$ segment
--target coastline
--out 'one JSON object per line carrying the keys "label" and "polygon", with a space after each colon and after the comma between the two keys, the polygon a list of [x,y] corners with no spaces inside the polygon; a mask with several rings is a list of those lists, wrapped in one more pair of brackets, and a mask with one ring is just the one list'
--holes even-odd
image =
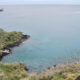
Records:
{"label": "coastline", "polygon": [[12,49],[17,46],[18,46],[24,42],[26,40],[30,38],[30,35],[26,35],[22,34],[23,37],[17,42],[14,44],[8,46],[3,49],[2,54],[1,56],[0,54],[0,61],[1,61],[3,57],[7,55],[12,53]]}
{"label": "coastline", "polygon": [[[30,70],[25,65],[24,63],[19,63],[19,62],[11,64],[7,63],[1,63],[0,61],[0,68],[1,70],[2,68],[2,73],[5,73],[3,75],[5,78],[5,74],[8,78],[8,80],[12,80],[10,79],[17,80],[71,80],[69,79],[74,80],[75,79],[76,80],[80,77],[79,73],[80,75],[80,62],[76,62],[61,64],[51,66],[53,67],[48,67],[48,68],[44,70],[40,73],[37,71],[33,71],[29,73],[26,71]],[[20,32],[21,38],[19,38],[19,40],[12,44],[10,44],[2,49],[4,53],[2,53],[1,57],[0,55],[0,60],[1,61],[3,57],[11,53],[12,52],[12,48],[13,48],[20,45],[20,44],[29,38],[31,37],[29,35],[25,35],[21,33]],[[13,37],[13,41],[14,39],[16,37]],[[15,77],[10,77],[13,75]],[[13,35],[9,36],[11,35],[8,36],[10,37]],[[9,75],[6,74],[7,72],[8,74]],[[17,77],[16,75],[17,72]],[[20,77],[19,75],[20,73]],[[74,75],[74,79],[73,77]]]}

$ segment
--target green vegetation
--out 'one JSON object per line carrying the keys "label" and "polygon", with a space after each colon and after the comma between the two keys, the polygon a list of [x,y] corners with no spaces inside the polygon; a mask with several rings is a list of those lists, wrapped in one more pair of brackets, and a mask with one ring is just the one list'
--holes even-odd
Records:
{"label": "green vegetation", "polygon": [[21,40],[23,36],[21,32],[15,32],[17,31],[11,32],[5,32],[4,30],[0,29],[0,55],[2,55],[2,51],[3,49],[13,45],[20,41]]}
{"label": "green vegetation", "polygon": [[0,64],[0,80],[21,80],[19,79],[27,77],[27,74],[25,70],[25,65],[23,63],[19,63],[9,64],[3,63],[5,64],[1,63]]}
{"label": "green vegetation", "polygon": [[[33,75],[29,75],[26,79],[27,80],[76,80],[80,75],[80,63],[69,63],[71,64],[67,64],[61,65],[63,64],[56,66],[58,67],[51,67],[51,68],[44,71],[42,71],[44,72],[40,74],[36,74],[32,76]],[[33,72],[33,74],[34,74],[34,73]]]}
{"label": "green vegetation", "polygon": [[61,65],[60,64],[57,68],[51,67],[52,68],[45,70],[43,73],[39,74],[35,73],[37,72],[30,73],[30,74],[25,71],[25,65],[22,63],[7,64],[6,63],[2,64],[4,63],[0,63],[0,80],[76,80],[78,76],[79,78],[80,74],[80,64],[72,63],[64,66],[64,67]]}

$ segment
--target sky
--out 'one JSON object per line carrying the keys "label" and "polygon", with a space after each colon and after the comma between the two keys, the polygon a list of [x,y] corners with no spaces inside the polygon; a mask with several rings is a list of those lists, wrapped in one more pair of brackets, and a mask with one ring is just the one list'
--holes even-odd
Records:
{"label": "sky", "polygon": [[80,0],[0,0],[0,5],[4,5],[7,4],[5,5],[12,4],[10,5],[15,4],[70,4],[74,5],[72,4],[76,5],[74,4],[80,5]]}

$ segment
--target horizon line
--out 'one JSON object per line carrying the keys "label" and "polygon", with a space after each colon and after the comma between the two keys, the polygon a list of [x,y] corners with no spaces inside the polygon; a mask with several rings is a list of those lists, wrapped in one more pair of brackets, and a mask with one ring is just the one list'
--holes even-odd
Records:
{"label": "horizon line", "polygon": [[10,5],[31,5],[29,6],[33,5],[32,6],[38,5],[36,6],[40,5],[38,6],[42,5],[46,6],[44,5],[48,5],[51,6],[49,5],[53,6],[51,5],[56,6],[62,6],[60,5],[65,6],[69,6],[67,5],[72,6],[80,6],[80,4],[0,4],[0,6],[4,6],[7,5],[5,6]]}

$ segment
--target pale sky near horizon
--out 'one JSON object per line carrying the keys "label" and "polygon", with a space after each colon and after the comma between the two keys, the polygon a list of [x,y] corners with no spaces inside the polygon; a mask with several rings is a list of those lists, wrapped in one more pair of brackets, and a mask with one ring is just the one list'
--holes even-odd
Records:
{"label": "pale sky near horizon", "polygon": [[4,5],[7,4],[5,5],[12,4],[76,4],[80,5],[80,0],[0,0],[0,5]]}

